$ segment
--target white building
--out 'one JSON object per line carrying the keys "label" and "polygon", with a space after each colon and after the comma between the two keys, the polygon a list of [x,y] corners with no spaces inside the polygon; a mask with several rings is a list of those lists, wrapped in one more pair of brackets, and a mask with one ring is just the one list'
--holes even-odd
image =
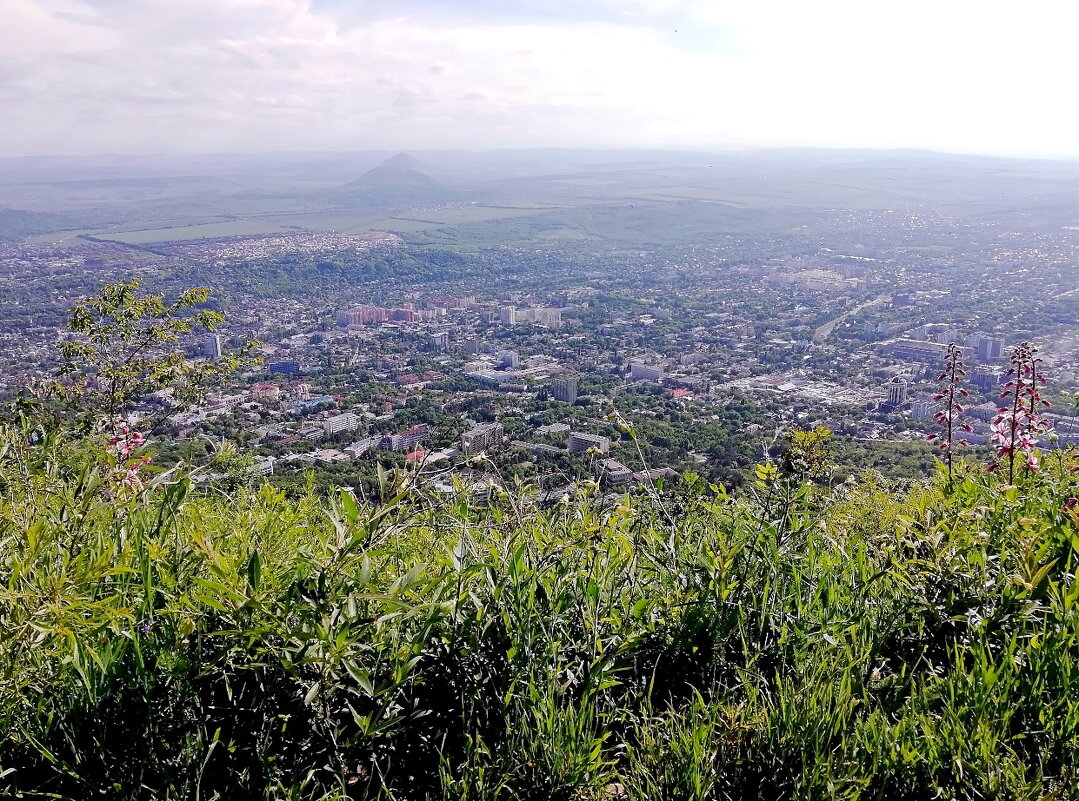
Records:
{"label": "white building", "polygon": [[661,366],[651,365],[644,362],[636,361],[630,361],[630,378],[635,381],[640,380],[660,382],[663,378],[664,372]]}
{"label": "white building", "polygon": [[323,430],[327,436],[335,434],[344,431],[354,431],[358,429],[361,421],[358,416],[350,412],[346,412],[326,419],[323,424]]}

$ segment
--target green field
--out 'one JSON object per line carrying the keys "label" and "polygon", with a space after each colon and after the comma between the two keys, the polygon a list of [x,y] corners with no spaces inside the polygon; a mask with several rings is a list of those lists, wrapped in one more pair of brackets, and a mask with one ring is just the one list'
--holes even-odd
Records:
{"label": "green field", "polygon": [[123,231],[94,232],[92,236],[134,245],[151,244],[172,241],[219,238],[268,234],[281,234],[290,233],[289,229],[276,222],[259,219],[250,219],[168,227]]}
{"label": "green field", "polygon": [[533,216],[563,207],[551,205],[515,206],[492,206],[479,204],[419,209],[409,214],[389,216],[368,211],[350,212],[332,211],[282,215],[255,216],[243,219],[185,223],[152,228],[93,230],[35,236],[27,241],[38,243],[56,242],[62,239],[70,241],[83,234],[133,245],[142,245],[166,242],[246,236],[291,234],[301,231],[335,232],[345,234],[384,231],[405,235],[476,223]]}

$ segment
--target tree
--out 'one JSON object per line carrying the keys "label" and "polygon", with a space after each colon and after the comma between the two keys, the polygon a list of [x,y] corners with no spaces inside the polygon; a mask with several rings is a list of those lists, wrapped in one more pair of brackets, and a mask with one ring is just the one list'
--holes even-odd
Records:
{"label": "tree", "polygon": [[171,304],[158,295],[139,295],[140,277],[105,285],[97,296],[80,300],[71,312],[69,327],[73,336],[60,344],[64,362],[58,371],[58,380],[49,385],[50,394],[65,401],[83,430],[114,426],[119,416],[139,397],[162,390],[168,395],[168,406],[174,410],[188,407],[234,371],[254,361],[250,355],[257,342],[250,342],[238,354],[196,363],[189,359],[181,348],[181,339],[197,331],[214,332],[225,320],[220,312],[197,308],[206,302],[210,292],[207,287],[187,289]]}

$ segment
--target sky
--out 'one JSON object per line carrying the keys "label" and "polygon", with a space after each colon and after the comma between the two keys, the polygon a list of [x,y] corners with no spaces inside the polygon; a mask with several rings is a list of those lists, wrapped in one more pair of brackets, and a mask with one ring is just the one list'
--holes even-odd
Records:
{"label": "sky", "polygon": [[911,147],[961,152],[1054,157],[1079,155],[1079,105],[1074,102],[1079,51],[1074,43],[1079,7],[1075,2],[965,0],[385,0],[0,0],[0,156],[111,153],[253,152],[323,150],[567,147],[636,147],[718,149],[784,146]]}

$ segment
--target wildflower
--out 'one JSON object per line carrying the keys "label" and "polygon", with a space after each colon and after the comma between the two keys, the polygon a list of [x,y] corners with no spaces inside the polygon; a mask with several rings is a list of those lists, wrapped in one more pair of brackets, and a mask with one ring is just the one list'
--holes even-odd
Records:
{"label": "wildflower", "polygon": [[969,397],[969,393],[958,385],[966,374],[962,357],[962,350],[952,342],[946,347],[944,371],[937,377],[937,381],[946,385],[932,398],[941,404],[932,418],[945,430],[942,435],[933,433],[926,436],[926,440],[931,442],[939,440],[938,449],[945,454],[949,480],[950,482],[953,474],[953,450],[955,445],[965,446],[969,444],[966,440],[954,441],[955,428],[960,427],[969,433],[974,429],[966,423],[960,422],[959,417],[967,410],[957,399]]}
{"label": "wildflower", "polygon": [[1002,397],[1011,397],[1011,404],[1000,408],[990,427],[992,440],[997,446],[997,460],[1007,457],[1009,483],[1014,483],[1015,461],[1017,456],[1022,454],[1028,471],[1035,472],[1041,469],[1034,452],[1041,436],[1049,431],[1049,423],[1037,413],[1046,403],[1039,394],[1046,378],[1037,368],[1041,361],[1035,348],[1028,343],[1021,343],[1015,347],[1011,359],[1012,367],[1008,373],[1016,378],[1007,382]]}

